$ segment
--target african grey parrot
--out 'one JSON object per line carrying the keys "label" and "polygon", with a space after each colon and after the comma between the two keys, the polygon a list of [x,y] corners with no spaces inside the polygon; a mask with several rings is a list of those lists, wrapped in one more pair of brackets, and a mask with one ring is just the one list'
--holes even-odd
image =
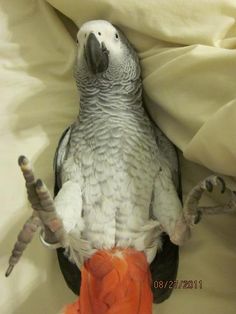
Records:
{"label": "african grey parrot", "polygon": [[[177,155],[174,147],[151,120],[144,107],[142,91],[141,72],[137,54],[122,32],[107,21],[98,20],[85,23],[78,32],[78,50],[75,68],[75,77],[80,97],[80,112],[78,118],[64,133],[59,143],[55,158],[55,199],[53,200],[43,182],[35,179],[31,166],[26,157],[20,157],[19,162],[25,178],[29,199],[34,209],[34,213],[21,232],[9,263],[8,276],[38,226],[42,226],[42,236],[44,244],[57,248],[60,265],[67,283],[74,292],[79,293],[80,277],[80,269],[82,273],[81,297],[73,308],[80,309],[80,313],[94,313],[94,304],[99,304],[100,313],[119,309],[120,313],[151,313],[152,302],[150,272],[153,280],[175,280],[178,262],[178,247],[189,235],[189,228],[199,220],[200,214],[204,209],[198,207],[198,201],[205,190],[211,191],[213,185],[221,183],[224,191],[224,181],[216,176],[209,177],[191,191],[183,209],[181,201],[180,182]],[[154,301],[160,302],[167,298],[171,291],[168,287],[162,290],[153,289]],[[139,308],[132,303],[134,291],[138,291],[135,297],[135,304],[139,304]],[[135,282],[135,289],[129,289],[130,281]],[[88,290],[94,292],[92,300],[87,295]],[[113,276],[105,283],[109,274],[113,271]],[[120,290],[120,281],[127,289]]]}

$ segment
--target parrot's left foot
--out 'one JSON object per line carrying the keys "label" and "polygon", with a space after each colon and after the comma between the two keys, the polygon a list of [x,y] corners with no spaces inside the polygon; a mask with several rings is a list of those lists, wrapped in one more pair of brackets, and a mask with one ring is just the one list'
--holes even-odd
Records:
{"label": "parrot's left foot", "polygon": [[[208,214],[229,213],[236,212],[236,193],[229,188],[227,186],[223,178],[213,175],[208,177],[202,181],[190,191],[188,195],[184,204],[184,216],[186,221],[188,225],[192,227],[200,221],[202,214]],[[229,191],[231,195],[229,202],[223,205],[215,206],[203,207],[199,206],[199,202],[202,196],[205,191],[212,192],[214,187],[220,185],[221,189],[221,193],[226,193],[224,192]]]}
{"label": "parrot's left foot", "polygon": [[31,166],[27,158],[23,156],[19,156],[18,162],[24,177],[29,201],[33,209],[33,213],[31,217],[27,220],[17,238],[17,241],[13,249],[11,256],[9,260],[9,266],[7,270],[5,275],[9,276],[13,269],[15,265],[19,260],[22,254],[26,247],[31,241],[35,233],[40,225],[43,229],[45,242],[52,244],[59,243],[62,247],[64,243],[64,230],[63,225],[61,220],[58,216],[55,209],[54,202],[51,196],[49,191],[44,183],[40,179],[36,180]]}

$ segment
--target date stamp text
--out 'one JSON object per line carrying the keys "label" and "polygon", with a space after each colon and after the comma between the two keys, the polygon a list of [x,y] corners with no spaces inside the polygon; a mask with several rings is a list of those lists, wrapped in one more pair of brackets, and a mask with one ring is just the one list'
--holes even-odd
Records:
{"label": "date stamp text", "polygon": [[165,288],[174,289],[202,289],[203,287],[203,285],[202,280],[174,280],[176,281],[169,280],[165,281],[161,280],[157,280],[153,282],[153,285],[155,289],[167,289]]}

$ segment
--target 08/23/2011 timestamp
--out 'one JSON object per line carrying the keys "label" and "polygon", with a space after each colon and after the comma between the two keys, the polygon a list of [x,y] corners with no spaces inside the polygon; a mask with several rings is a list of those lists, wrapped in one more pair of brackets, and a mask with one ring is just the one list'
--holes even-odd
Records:
{"label": "08/23/2011 timestamp", "polygon": [[165,288],[174,289],[202,289],[203,287],[202,280],[177,280],[173,281],[169,280],[165,281],[161,280],[157,280],[153,282],[153,287],[157,289],[167,289]]}

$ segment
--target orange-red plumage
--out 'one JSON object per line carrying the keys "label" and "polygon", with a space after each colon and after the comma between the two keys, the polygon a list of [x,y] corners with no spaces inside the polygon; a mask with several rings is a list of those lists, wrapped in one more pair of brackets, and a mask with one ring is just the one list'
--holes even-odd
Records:
{"label": "orange-red plumage", "polygon": [[116,248],[108,251],[102,250],[95,253],[90,259],[86,261],[82,269],[82,281],[79,299],[73,304],[68,306],[65,311],[65,314],[119,314],[123,313],[128,314],[152,314],[152,309],[151,276],[145,254],[132,249],[122,249]]}

